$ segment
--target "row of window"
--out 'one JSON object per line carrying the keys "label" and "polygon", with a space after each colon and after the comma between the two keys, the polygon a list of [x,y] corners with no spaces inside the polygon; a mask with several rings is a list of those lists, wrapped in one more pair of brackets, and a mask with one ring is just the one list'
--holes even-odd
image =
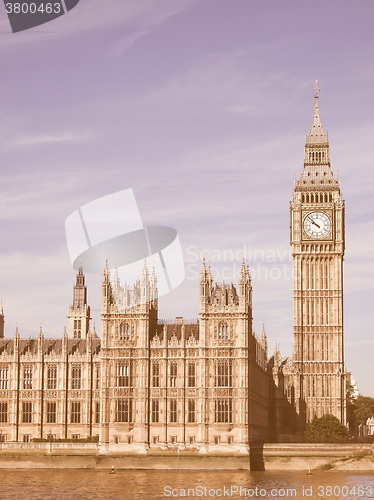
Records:
{"label": "row of window", "polygon": [[314,152],[309,152],[309,161],[312,162],[324,162],[325,160],[325,151],[312,151]]}
{"label": "row of window", "polygon": [[[70,385],[71,389],[81,389],[82,385],[82,369],[79,365],[71,368],[71,372]],[[26,390],[33,389],[33,367],[23,367],[23,374],[21,383],[21,387]],[[51,366],[47,368],[46,388],[49,390],[53,390],[57,389],[57,367]],[[7,367],[0,367],[0,389],[8,389],[8,381],[9,371]],[[100,368],[97,366],[94,381],[94,388],[99,389],[100,385]]]}
{"label": "row of window", "polygon": [[[21,423],[33,423],[33,403],[30,401],[23,401],[21,409]],[[57,403],[53,401],[46,401],[46,424],[53,424],[57,423]],[[81,423],[82,409],[81,401],[71,402],[70,423],[74,424]],[[8,412],[9,410],[7,402],[0,402],[0,423],[8,423]],[[98,425],[100,422],[100,402],[95,402],[94,407],[94,420]]]}
{"label": "row of window", "polygon": [[[120,423],[133,422],[133,408],[131,399],[116,399],[115,421]],[[218,399],[215,403],[215,423],[228,423],[232,422],[232,403],[231,399]],[[82,405],[80,401],[72,401],[70,409],[70,423],[75,424],[81,423],[82,415]],[[46,401],[46,423],[54,425],[57,421],[57,403],[53,401]],[[22,401],[22,423],[32,423],[33,419],[33,403],[30,401]],[[196,401],[191,399],[187,401],[187,423],[195,423],[196,419]],[[151,406],[151,415],[152,423],[159,423],[160,419],[160,400],[153,399]],[[169,423],[178,423],[178,417],[177,400],[171,399],[169,405]],[[8,402],[0,402],[0,423],[8,423]],[[94,416],[95,423],[100,423],[100,402],[95,402],[94,407]]]}
{"label": "row of window", "polygon": [[[216,363],[215,372],[215,387],[230,387],[232,384],[232,365],[231,360],[221,360]],[[196,364],[193,362],[189,362],[187,366],[187,387],[196,387]],[[152,363],[152,387],[160,387],[160,364],[157,360]],[[177,362],[171,362],[169,366],[170,374],[170,387],[177,387],[178,367]]]}
{"label": "row of window", "polygon": [[[216,376],[215,387],[229,387],[233,384],[231,379],[232,369],[231,360],[223,360],[216,363],[215,376]],[[131,367],[129,362],[122,362],[116,365],[116,387],[131,387]],[[82,388],[82,369],[79,365],[71,367],[70,387],[74,390],[78,390]],[[47,370],[46,389],[53,390],[57,389],[57,367],[51,365]],[[22,389],[33,389],[33,367],[23,367]],[[188,387],[196,387],[196,364],[190,361],[187,366],[187,383]],[[160,387],[160,364],[157,360],[152,363],[152,387]],[[178,373],[178,366],[176,362],[171,362],[169,366],[170,374],[170,387],[177,387]],[[0,368],[0,389],[8,389],[8,368]],[[100,386],[100,368],[97,366],[94,381],[94,388],[98,389]]]}
{"label": "row of window", "polygon": [[[121,340],[126,340],[130,338],[131,330],[130,331],[130,326],[128,323],[124,322],[120,324],[119,331],[119,335]],[[218,326],[218,335],[219,339],[223,340],[227,340],[228,338],[229,331],[228,324],[225,322],[220,322]]]}
{"label": "row of window", "polygon": [[[215,403],[215,423],[230,423],[233,421],[232,412],[232,399],[218,399]],[[196,423],[196,401],[191,399],[187,401],[187,423]],[[171,399],[169,405],[169,423],[177,423],[178,421],[177,400]],[[159,400],[152,400],[151,413],[151,417],[152,423],[159,423],[160,419],[160,405]]]}
{"label": "row of window", "polygon": [[316,202],[317,203],[321,203],[332,202],[333,198],[331,193],[315,193],[309,194],[309,193],[304,195],[304,194],[301,195],[301,199],[302,203],[312,203]]}
{"label": "row of window", "polygon": [[[74,339],[81,339],[81,320],[74,320]],[[77,301],[77,305],[79,302],[80,301]]]}

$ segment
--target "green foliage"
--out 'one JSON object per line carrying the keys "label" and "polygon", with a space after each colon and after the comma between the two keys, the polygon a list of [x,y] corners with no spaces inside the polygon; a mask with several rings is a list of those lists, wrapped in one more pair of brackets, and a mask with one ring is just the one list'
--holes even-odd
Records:
{"label": "green foliage", "polygon": [[367,419],[374,416],[374,398],[360,395],[355,399],[354,404],[352,422],[352,426],[356,427],[361,424],[366,424]]}
{"label": "green foliage", "polygon": [[316,417],[309,423],[307,425],[304,434],[304,436],[307,442],[334,443],[347,441],[349,433],[347,428],[342,424],[338,418],[332,415],[325,415],[320,418]]}

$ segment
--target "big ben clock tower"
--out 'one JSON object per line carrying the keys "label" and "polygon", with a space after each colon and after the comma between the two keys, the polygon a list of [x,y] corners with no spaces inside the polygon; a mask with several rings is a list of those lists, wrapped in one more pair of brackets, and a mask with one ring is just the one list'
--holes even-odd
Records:
{"label": "big ben clock tower", "polygon": [[310,133],[306,136],[304,166],[301,177],[296,181],[292,200],[290,204],[291,228],[291,246],[293,261],[293,333],[294,337],[293,358],[296,408],[303,422],[310,422],[313,418],[329,414],[335,415],[342,423],[346,423],[345,377],[343,335],[343,264],[345,241],[344,200],[342,199],[339,182],[334,176],[330,166],[328,138],[322,127],[319,110],[319,89],[316,81],[314,114]]}

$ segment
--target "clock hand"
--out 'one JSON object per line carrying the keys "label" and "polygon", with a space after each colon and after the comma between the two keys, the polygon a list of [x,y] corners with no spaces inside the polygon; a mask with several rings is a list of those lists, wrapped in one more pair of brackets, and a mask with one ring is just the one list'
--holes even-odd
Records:
{"label": "clock hand", "polygon": [[309,217],[308,218],[312,224],[313,224],[319,228],[320,230],[320,225],[317,224],[314,220]]}

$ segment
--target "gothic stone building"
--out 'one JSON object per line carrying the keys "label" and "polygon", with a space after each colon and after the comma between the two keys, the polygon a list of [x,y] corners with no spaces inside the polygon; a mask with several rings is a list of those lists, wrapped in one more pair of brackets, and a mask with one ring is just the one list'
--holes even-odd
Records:
{"label": "gothic stone building", "polygon": [[331,413],[346,423],[345,372],[343,352],[343,298],[344,206],[339,184],[330,167],[328,140],[321,125],[316,86],[314,115],[311,130],[306,140],[303,172],[296,182],[290,207],[293,266],[294,343],[293,358],[282,359],[277,346],[273,357],[268,360],[266,334],[257,339],[252,330],[252,289],[249,271],[243,260],[238,286],[214,284],[210,271],[203,262],[200,278],[199,320],[188,324],[180,317],[171,325],[158,320],[157,280],[154,273],[150,276],[146,267],[133,289],[122,288],[116,275],[111,278],[107,265],[103,273],[101,339],[89,327],[90,316],[83,270],[79,271],[69,312],[69,333],[65,331],[61,339],[45,339],[41,330],[37,339],[22,340],[17,331],[12,339],[4,338],[4,313],[0,313],[0,440],[28,441],[34,438],[82,438],[98,436],[103,447],[115,445],[118,449],[144,451],[150,448],[190,447],[205,451],[223,450],[245,451],[252,440],[277,440],[301,430],[313,417]]}
{"label": "gothic stone building", "polygon": [[61,340],[44,338],[41,330],[37,339],[21,340],[17,331],[13,339],[0,339],[0,425],[2,440],[28,441],[34,438],[83,438],[98,435],[102,444],[121,444],[123,449],[145,450],[151,447],[173,447],[181,445],[209,450],[225,447],[235,450],[246,450],[248,439],[265,439],[268,427],[269,380],[267,373],[267,344],[265,332],[258,340],[252,332],[252,287],[248,269],[243,262],[238,287],[214,284],[210,270],[203,263],[200,281],[200,322],[186,324],[182,318],[177,318],[174,324],[162,324],[157,317],[157,280],[154,273],[150,276],[145,265],[141,278],[132,289],[122,288],[116,275],[111,281],[108,266],[104,270],[102,286],[102,322],[101,339],[89,330],[89,316],[83,270],[78,273],[69,316],[69,335],[65,331]]}

